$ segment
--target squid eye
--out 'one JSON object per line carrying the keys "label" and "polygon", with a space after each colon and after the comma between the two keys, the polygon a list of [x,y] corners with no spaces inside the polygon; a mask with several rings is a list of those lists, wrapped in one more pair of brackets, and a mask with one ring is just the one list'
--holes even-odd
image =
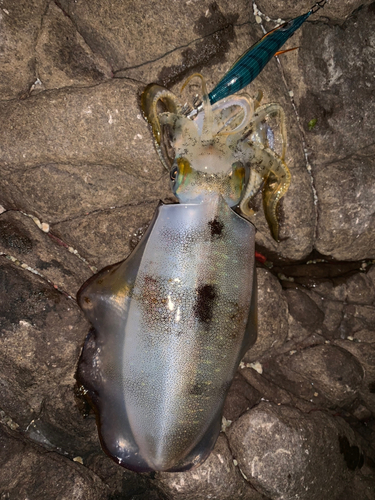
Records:
{"label": "squid eye", "polygon": [[170,174],[170,180],[173,182],[175,182],[178,174],[178,168],[176,165],[175,167],[171,169]]}

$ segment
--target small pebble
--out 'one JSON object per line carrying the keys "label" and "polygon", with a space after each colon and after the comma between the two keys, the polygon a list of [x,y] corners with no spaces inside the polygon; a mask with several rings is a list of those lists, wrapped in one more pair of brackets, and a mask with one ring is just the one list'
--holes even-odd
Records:
{"label": "small pebble", "polygon": [[263,369],[261,363],[257,361],[253,363],[248,363],[246,366],[253,369],[259,373],[260,374],[264,373],[263,372]]}

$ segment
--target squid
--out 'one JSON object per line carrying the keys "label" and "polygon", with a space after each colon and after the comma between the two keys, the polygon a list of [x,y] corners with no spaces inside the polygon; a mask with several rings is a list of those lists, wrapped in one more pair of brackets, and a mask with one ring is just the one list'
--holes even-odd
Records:
{"label": "squid", "polygon": [[[125,261],[107,267],[84,283],[78,294],[78,303],[93,327],[86,339],[77,370],[77,380],[97,411],[97,423],[102,447],[119,465],[138,472],[161,471],[184,471],[200,465],[209,455],[220,431],[223,403],[241,358],[257,339],[257,291],[254,254],[255,244],[255,229],[248,219],[251,211],[249,204],[263,185],[264,212],[275,240],[280,236],[276,208],[289,187],[291,176],[285,162],[286,134],[284,112],[277,103],[261,105],[262,93],[250,98],[249,94],[232,95],[250,82],[286,40],[323,1],[319,2],[306,14],[281,26],[263,38],[239,59],[214,90],[208,94],[204,77],[199,74],[190,76],[201,81],[202,103],[194,109],[183,106],[171,91],[156,84],[147,85],[141,97],[141,105],[145,118],[150,125],[159,156],[169,173],[171,190],[180,203],[159,205],[143,238]],[[280,140],[279,152],[275,151],[274,136],[267,122],[272,117],[278,124]]]}

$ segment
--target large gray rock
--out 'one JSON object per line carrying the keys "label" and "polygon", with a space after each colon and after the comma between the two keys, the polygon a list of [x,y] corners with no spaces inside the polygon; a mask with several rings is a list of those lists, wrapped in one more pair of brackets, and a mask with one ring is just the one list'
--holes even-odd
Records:
{"label": "large gray rock", "polygon": [[50,2],[44,15],[40,33],[36,45],[36,56],[38,63],[38,76],[41,83],[35,90],[40,90],[40,86],[44,89],[57,88],[69,86],[86,86],[95,85],[106,79],[112,77],[111,69],[104,59],[95,55],[78,32],[72,22],[57,5],[55,2]]}
{"label": "large gray rock", "polygon": [[39,277],[10,262],[4,257],[0,257],[0,322],[1,326],[0,349],[2,362],[0,366],[1,394],[0,408],[15,424],[18,429],[51,449],[63,451],[71,456],[82,455],[96,449],[98,445],[94,426],[82,418],[75,401],[74,392],[75,381],[74,376],[77,358],[88,327],[87,323],[80,313],[75,301],[55,290],[51,284]]}
{"label": "large gray rock", "polygon": [[[354,260],[374,257],[375,234],[373,228],[375,207],[373,163],[375,156],[373,144],[373,129],[375,106],[373,98],[373,83],[370,76],[375,71],[373,49],[370,42],[375,10],[373,3],[357,10],[341,25],[322,22],[305,24],[299,34],[295,44],[299,46],[298,54],[281,59],[288,85],[293,91],[296,106],[309,154],[318,212],[316,242],[315,247],[321,253],[342,260]],[[324,9],[320,15],[327,15]]]}
{"label": "large gray rock", "polygon": [[232,425],[228,433],[230,446],[241,470],[249,481],[260,491],[274,500],[282,499],[319,500],[325,498],[342,499],[348,483],[352,480],[354,471],[362,467],[364,459],[360,448],[356,445],[354,435],[349,426],[340,419],[334,418],[323,412],[317,412],[307,415],[293,408],[264,402],[248,412]]}
{"label": "large gray rock", "polygon": [[285,340],[288,334],[288,317],[287,304],[280,284],[276,278],[267,270],[262,268],[257,268],[258,292],[258,333],[256,342],[252,348],[247,352],[244,358],[244,362],[254,362],[271,352],[271,349],[275,349],[281,346]]}
{"label": "large gray rock", "polygon": [[370,410],[372,414],[375,414],[375,344],[374,346],[375,338],[375,333],[372,331],[372,338],[368,338],[372,343],[362,342],[361,339],[355,339],[358,341],[340,340],[335,341],[335,344],[346,350],[354,356],[363,368],[364,372],[362,383],[359,388],[359,394],[366,408]]}
{"label": "large gray rock", "polygon": [[32,86],[37,79],[37,71],[35,57],[35,44],[37,40],[44,12],[48,3],[48,0],[21,0],[14,2],[11,0],[3,0],[0,7],[1,43],[0,55],[1,59],[0,70],[0,100],[4,100],[25,97]]}
{"label": "large gray rock", "polygon": [[21,210],[37,216],[45,223],[65,221],[102,210],[109,212],[113,209],[148,201],[156,201],[169,195],[170,191],[165,174],[153,146],[148,128],[140,113],[137,94],[139,87],[132,83],[117,80],[85,90],[81,89],[43,92],[19,103],[14,101],[0,104],[0,110],[3,126],[0,130],[0,135],[3,146],[0,154],[2,191],[0,201],[5,208]]}
{"label": "large gray rock", "polygon": [[92,273],[87,265],[75,255],[71,253],[57,240],[52,239],[48,234],[40,229],[33,220],[20,212],[8,211],[0,215],[0,253],[5,255],[14,260],[18,261],[22,266],[26,266],[34,272],[39,274],[50,282],[52,286],[74,298],[83,281],[89,278]]}
{"label": "large gray rock", "polygon": [[[372,145],[362,151],[347,153],[348,157],[339,161],[331,161],[328,165],[324,165],[315,173],[315,183],[318,195],[319,222],[317,228],[317,236],[316,249],[323,254],[331,256],[338,260],[357,260],[375,257],[375,232],[374,228],[375,198],[375,178],[373,170],[373,166],[375,155],[375,149]],[[340,181],[335,185],[335,179]]]}
{"label": "large gray rock", "polygon": [[197,469],[183,473],[158,473],[156,478],[157,482],[169,497],[174,500],[204,500],[208,498],[214,500],[261,500],[265,498],[249,485],[246,482],[234,464],[232,455],[228,447],[226,438],[222,435],[220,435],[213,451],[205,463]]}
{"label": "large gray rock", "polygon": [[264,376],[287,390],[296,396],[315,403],[316,407],[348,408],[358,396],[363,383],[364,371],[357,359],[345,350],[329,345],[318,345],[309,348],[275,357],[264,369]]}
{"label": "large gray rock", "polygon": [[[203,41],[197,53],[187,47],[193,40],[203,38],[215,33],[217,38],[224,38],[223,42],[215,49],[222,52],[216,55],[216,61],[210,61],[206,54],[205,62],[218,63],[223,60],[226,50],[225,41],[234,24],[241,24],[248,21],[248,4],[243,0],[235,4],[219,0],[213,4],[208,0],[199,3],[191,2],[171,2],[167,4],[141,3],[133,0],[125,3],[121,2],[114,4],[108,0],[93,0],[89,2],[76,2],[72,0],[61,0],[59,3],[66,13],[73,21],[78,31],[93,51],[106,59],[114,71],[143,65],[148,62],[158,59],[182,46],[186,47],[185,69],[190,66],[189,59],[195,62],[202,58]],[[182,72],[185,68],[178,68],[178,73]],[[166,73],[171,73],[170,68],[166,68]],[[213,55],[211,50],[209,57]]]}
{"label": "large gray rock", "polygon": [[288,338],[289,340],[300,341],[317,331],[321,333],[321,329],[324,321],[324,314],[321,308],[305,293],[299,288],[291,288],[285,291],[285,295],[288,303],[289,317],[289,327]]}
{"label": "large gray rock", "polygon": [[147,227],[158,204],[158,200],[152,203],[143,203],[101,211],[66,221],[59,222],[51,225],[51,232],[73,247],[93,265],[98,269],[120,261],[127,257],[132,249],[130,244],[138,229]]}
{"label": "large gray rock", "polygon": [[150,170],[153,166],[152,179],[158,178],[163,170],[149,138],[149,128],[141,114],[138,99],[138,93],[142,87],[132,82],[122,80],[112,80],[97,86],[86,88],[74,88],[42,92],[25,100],[4,102],[0,103],[0,113],[2,117],[2,127],[0,131],[2,145],[0,160],[3,165],[2,177],[9,173],[14,173],[45,164],[97,165],[104,164],[121,167],[130,175],[134,175],[147,182],[150,176]]}
{"label": "large gray rock", "polygon": [[[296,3],[292,0],[287,0],[279,4],[275,4],[272,0],[258,0],[257,5],[262,14],[271,18],[274,19],[280,18],[288,20],[290,18],[296,17],[310,10],[314,3],[309,0],[302,0]],[[351,13],[362,5],[367,3],[371,3],[371,0],[367,1],[355,0],[345,0],[345,2],[327,3],[324,7],[324,9],[319,11],[312,20],[320,19],[332,19],[336,21],[344,21]]]}
{"label": "large gray rock", "polygon": [[88,500],[107,500],[110,490],[97,476],[85,467],[54,452],[46,453],[43,448],[32,445],[19,436],[16,437],[0,427],[0,485],[1,499],[17,500],[24,498],[39,500]]}

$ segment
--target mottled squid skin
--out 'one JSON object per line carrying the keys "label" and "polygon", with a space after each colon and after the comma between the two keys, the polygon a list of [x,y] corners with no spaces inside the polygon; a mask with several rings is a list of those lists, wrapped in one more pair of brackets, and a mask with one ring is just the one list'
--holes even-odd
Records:
{"label": "mottled squid skin", "polygon": [[86,343],[79,367],[79,378],[91,396],[99,414],[99,430],[103,447],[121,465],[136,471],[166,470],[183,471],[199,464],[211,453],[220,429],[222,408],[227,391],[241,358],[256,339],[256,292],[254,266],[254,227],[232,211],[219,195],[202,204],[160,205],[143,240],[130,257],[121,264],[105,269],[84,285],[79,294],[79,302],[96,331]]}

